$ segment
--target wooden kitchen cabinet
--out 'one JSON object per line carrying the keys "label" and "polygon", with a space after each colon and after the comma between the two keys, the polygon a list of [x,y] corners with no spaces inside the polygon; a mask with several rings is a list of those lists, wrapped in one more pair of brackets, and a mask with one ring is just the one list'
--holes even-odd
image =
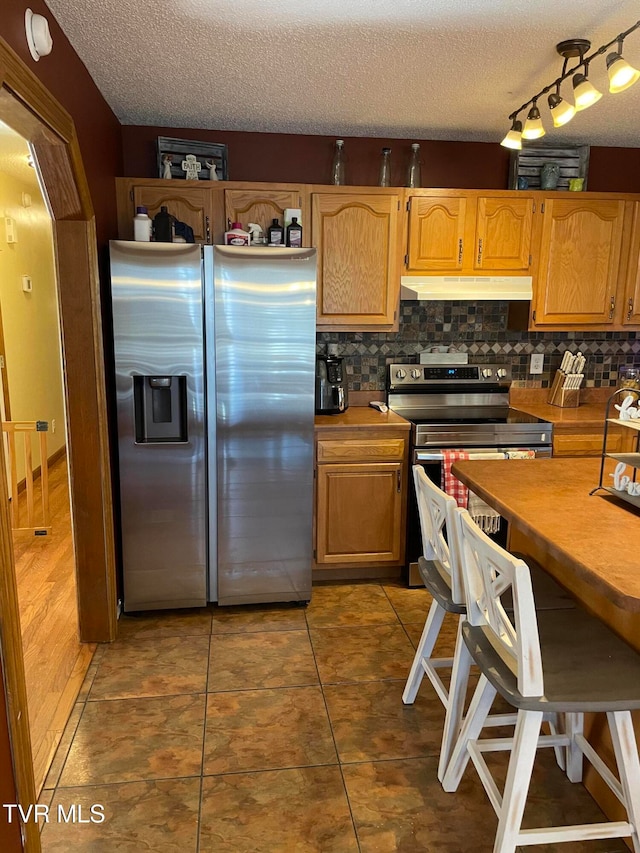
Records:
{"label": "wooden kitchen cabinet", "polygon": [[[553,440],[553,456],[568,457],[598,457],[602,455],[604,424],[601,428],[573,426],[569,427],[555,425]],[[607,446],[608,451],[614,453],[632,452],[633,446],[633,436],[623,429],[611,426],[609,430]]]}
{"label": "wooden kitchen cabinet", "polygon": [[476,191],[438,191],[426,190],[417,193],[413,190],[408,198],[408,248],[405,260],[407,272],[419,272],[437,274],[461,274],[494,273],[514,275],[530,274],[533,259],[532,255],[535,197],[532,193],[512,192],[480,193]]}
{"label": "wooden kitchen cabinet", "polygon": [[429,197],[411,195],[408,201],[408,245],[407,268],[411,270],[437,273],[462,271],[463,266],[464,245],[467,199],[463,196],[447,196]]}
{"label": "wooden kitchen cabinet", "polygon": [[318,249],[317,323],[322,329],[347,330],[389,330],[397,326],[400,283],[399,232],[400,190],[337,188],[321,191],[312,187],[312,245]]}
{"label": "wooden kitchen cabinet", "polygon": [[310,233],[306,187],[291,185],[280,187],[272,185],[248,183],[238,188],[224,190],[225,212],[225,229],[238,220],[246,229],[249,223],[256,223],[263,228],[265,237],[267,237],[267,230],[274,218],[278,219],[280,225],[283,225],[285,208],[302,209],[302,217],[299,221],[303,229],[303,246],[310,246]]}
{"label": "wooden kitchen cabinet", "polygon": [[315,557],[317,569],[334,569],[399,566],[404,562],[408,463],[408,430],[395,427],[319,430],[316,443],[316,484]]}
{"label": "wooden kitchen cabinet", "polygon": [[166,206],[169,212],[179,220],[184,222],[193,229],[195,242],[206,243],[213,243],[213,212],[214,200],[211,186],[203,182],[154,179],[144,181],[133,179],[116,179],[118,206],[119,239],[133,239],[133,216],[137,206],[145,206],[151,219],[160,211],[161,206]]}
{"label": "wooden kitchen cabinet", "polygon": [[613,326],[616,320],[619,295],[619,276],[625,207],[625,200],[613,198],[598,199],[577,197],[570,199],[545,196],[544,203],[539,265],[532,307],[532,328],[554,325],[565,329],[583,325]]}
{"label": "wooden kitchen cabinet", "polygon": [[640,326],[640,202],[634,202],[632,213],[632,233],[628,267],[622,299],[621,307],[622,311],[622,325],[627,327],[631,325]]}

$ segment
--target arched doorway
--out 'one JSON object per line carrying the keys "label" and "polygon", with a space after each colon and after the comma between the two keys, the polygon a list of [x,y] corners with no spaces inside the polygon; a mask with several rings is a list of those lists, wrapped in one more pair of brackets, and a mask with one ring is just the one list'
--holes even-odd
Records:
{"label": "arched doorway", "polygon": [[[94,213],[72,118],[0,38],[0,118],[29,142],[39,168],[53,221],[66,384],[65,389],[68,422],[71,493],[75,523],[74,540],[76,555],[80,636],[83,641],[106,642],[116,637],[116,587],[111,488],[99,288]],[[3,451],[0,446],[0,658],[8,714],[0,719],[0,743],[9,730],[17,800],[25,806],[35,802],[35,793],[19,625]],[[41,849],[37,825],[30,821],[23,826],[24,850],[35,853]]]}

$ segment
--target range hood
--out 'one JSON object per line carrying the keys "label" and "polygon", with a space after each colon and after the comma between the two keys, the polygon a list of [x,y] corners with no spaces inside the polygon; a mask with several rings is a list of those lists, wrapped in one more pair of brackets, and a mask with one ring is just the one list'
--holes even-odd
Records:
{"label": "range hood", "polygon": [[532,276],[402,276],[400,299],[405,300],[434,301],[439,300],[464,300],[468,301],[485,300],[532,300]]}

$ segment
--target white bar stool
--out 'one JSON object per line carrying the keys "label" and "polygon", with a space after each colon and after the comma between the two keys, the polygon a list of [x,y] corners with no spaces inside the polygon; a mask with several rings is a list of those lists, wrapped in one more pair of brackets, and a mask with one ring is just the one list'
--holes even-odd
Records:
{"label": "white bar stool", "polygon": [[[445,723],[437,777],[442,781],[462,720],[464,703],[471,665],[466,657],[460,659],[457,650],[461,647],[460,630],[466,611],[458,527],[456,520],[458,508],[455,499],[436,486],[427,476],[421,465],[414,465],[413,470],[416,496],[421,527],[424,556],[419,558],[419,570],[425,586],[433,599],[405,686],[402,698],[405,705],[414,702],[423,677],[427,675],[446,710]],[[536,594],[541,607],[556,609],[571,608],[575,606],[572,598],[541,569],[536,574]],[[433,651],[447,612],[460,616],[454,658],[433,658]],[[515,715],[494,714],[484,724],[494,726],[515,725]],[[457,690],[448,691],[437,671],[442,668],[452,668],[451,683]],[[546,718],[553,730],[556,724],[555,715],[551,714]],[[562,752],[558,750],[556,754],[560,766],[564,765]],[[505,606],[511,607],[510,599]]]}
{"label": "white bar stool", "polygon": [[[444,777],[443,788],[455,792],[471,757],[499,821],[493,853],[515,853],[517,847],[631,836],[635,853],[640,853],[640,764],[630,711],[640,708],[640,656],[601,622],[580,609],[536,612],[530,572],[525,562],[496,545],[473,522],[466,510],[456,510],[462,552],[467,615],[462,624],[459,657],[480,666],[481,676]],[[566,747],[568,777],[575,782],[581,781],[584,754],[625,808],[629,820],[569,826],[520,829],[537,747]],[[581,733],[584,712],[607,713],[620,780],[610,771]],[[513,738],[479,739],[497,691],[518,711]],[[500,793],[481,753],[511,749],[504,794]],[[566,714],[566,733],[540,736],[540,727],[548,711]],[[500,600],[507,588],[512,590],[513,612],[508,613]]]}

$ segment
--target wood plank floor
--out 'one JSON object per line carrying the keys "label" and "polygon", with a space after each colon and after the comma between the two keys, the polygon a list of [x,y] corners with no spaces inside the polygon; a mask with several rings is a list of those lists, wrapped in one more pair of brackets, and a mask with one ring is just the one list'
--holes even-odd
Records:
{"label": "wood plank floor", "polygon": [[[96,646],[79,643],[74,559],[66,457],[61,457],[50,468],[50,503],[52,532],[46,537],[20,532],[14,533],[14,549],[27,687],[28,705],[36,787],[39,793]],[[39,507],[39,480],[37,480],[34,498]]]}

